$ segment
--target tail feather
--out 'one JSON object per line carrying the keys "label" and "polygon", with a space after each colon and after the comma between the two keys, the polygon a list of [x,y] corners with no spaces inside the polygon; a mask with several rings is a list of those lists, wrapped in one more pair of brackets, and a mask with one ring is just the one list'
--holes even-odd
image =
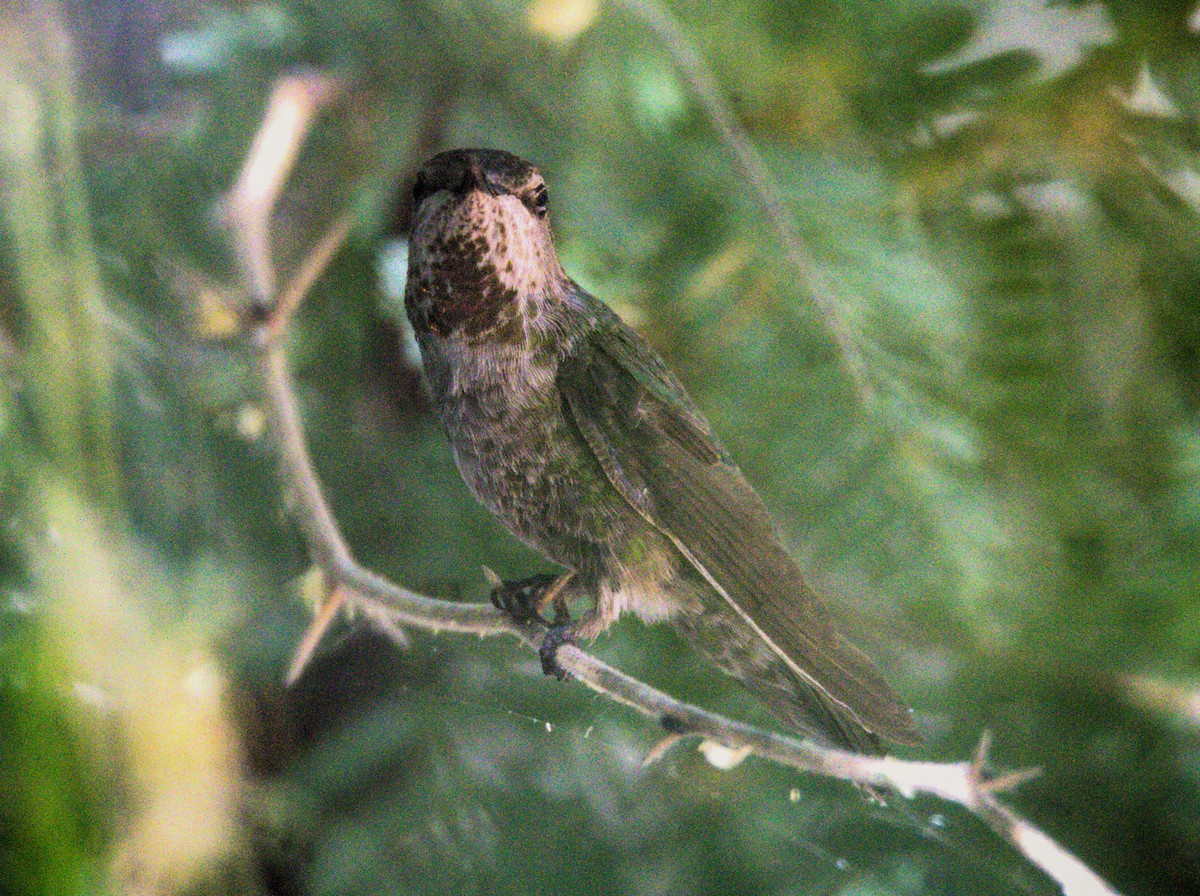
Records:
{"label": "tail feather", "polygon": [[684,613],[672,619],[673,627],[690,646],[708,658],[726,673],[738,679],[777,718],[788,727],[824,745],[869,755],[881,755],[886,751],[879,737],[865,728],[853,713],[804,682],[761,641],[753,630],[733,613],[718,610],[700,613]]}

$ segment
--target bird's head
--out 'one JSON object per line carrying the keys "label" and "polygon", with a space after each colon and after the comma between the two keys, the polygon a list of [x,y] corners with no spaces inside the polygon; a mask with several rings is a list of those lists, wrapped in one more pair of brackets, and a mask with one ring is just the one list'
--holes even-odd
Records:
{"label": "bird's head", "polygon": [[470,334],[482,332],[522,312],[522,304],[540,301],[553,294],[566,279],[557,257],[548,223],[547,192],[543,178],[534,167],[511,153],[488,149],[459,149],[441,153],[428,161],[418,174],[413,187],[414,210],[406,301],[415,323],[422,319],[434,333],[444,336],[455,330]]}

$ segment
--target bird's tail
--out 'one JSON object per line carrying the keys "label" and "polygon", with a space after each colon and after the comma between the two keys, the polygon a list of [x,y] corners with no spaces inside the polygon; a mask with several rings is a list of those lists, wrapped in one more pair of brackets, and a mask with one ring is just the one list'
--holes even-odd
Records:
{"label": "bird's tail", "polygon": [[711,660],[726,673],[739,680],[786,726],[822,744],[865,754],[882,755],[885,751],[879,738],[865,728],[850,711],[800,679],[761,639],[741,618],[731,611],[718,609],[697,613],[682,613],[671,620],[674,628],[691,647]]}

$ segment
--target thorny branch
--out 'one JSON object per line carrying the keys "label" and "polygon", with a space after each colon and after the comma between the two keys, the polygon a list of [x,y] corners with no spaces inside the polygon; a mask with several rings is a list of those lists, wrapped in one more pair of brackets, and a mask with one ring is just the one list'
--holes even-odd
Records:
{"label": "thorny branch", "polygon": [[[270,427],[281,460],[283,480],[291,495],[293,513],[311,555],[324,577],[328,596],[298,650],[288,679],[297,676],[327,626],[342,606],[351,605],[398,640],[404,640],[399,625],[482,636],[511,635],[536,652],[546,631],[538,622],[521,624],[489,605],[456,603],[424,596],[397,585],[358,564],[338,528],[311,463],[282,344],[292,314],[338,250],[349,230],[350,220],[344,215],[331,226],[284,289],[270,297],[268,317],[252,331]],[[569,643],[556,655],[563,668],[586,686],[657,721],[670,735],[663,749],[682,737],[698,737],[740,754],[752,754],[795,769],[897,793],[906,798],[919,794],[933,795],[965,807],[1061,885],[1065,896],[1116,896],[1115,891],[1081,861],[1000,802],[996,794],[1024,782],[1028,772],[996,778],[986,775],[988,740],[985,734],[972,762],[936,763],[857,755],[756,728],[678,700],[626,674]],[[229,198],[228,220],[257,234],[251,241],[243,233],[232,241],[242,251],[258,252],[269,232],[271,205],[260,197],[278,195],[296,152],[320,106],[331,98],[328,80],[313,72],[282,78],[239,180],[239,187]],[[261,256],[242,259],[252,293],[270,279],[254,275],[271,269]],[[311,103],[311,108],[297,112],[294,102]],[[279,120],[278,109],[286,109],[286,120]],[[257,197],[251,204],[240,197]]]}

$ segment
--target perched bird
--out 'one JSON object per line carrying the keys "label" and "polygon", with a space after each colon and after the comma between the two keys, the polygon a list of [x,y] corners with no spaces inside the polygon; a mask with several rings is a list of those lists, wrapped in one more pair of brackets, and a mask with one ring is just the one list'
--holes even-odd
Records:
{"label": "perched bird", "polygon": [[[562,576],[545,575],[498,585],[492,596],[497,605],[527,619],[553,603],[556,617],[541,654],[548,672],[557,670],[553,653],[562,640],[591,639],[629,610],[648,623],[668,621],[690,645],[742,682],[784,723],[823,743],[862,752],[881,752],[881,738],[907,745],[920,742],[911,714],[867,657],[842,637],[778,539],[767,511],[677,378],[639,335],[565,274],[552,241],[545,181],[533,166],[510,153],[486,149],[459,149],[436,155],[420,170],[413,188],[414,212],[405,303],[417,338],[434,407],[444,423],[458,468],[475,496],[515,535],[567,570]],[[572,598],[590,598],[591,607],[572,623],[564,607]]]}

